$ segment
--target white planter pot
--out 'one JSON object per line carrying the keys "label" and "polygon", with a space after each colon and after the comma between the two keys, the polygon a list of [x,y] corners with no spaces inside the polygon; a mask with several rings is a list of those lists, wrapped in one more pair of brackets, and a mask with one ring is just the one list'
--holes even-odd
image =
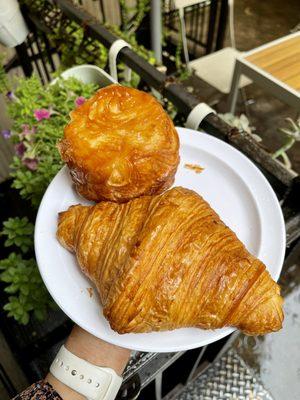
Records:
{"label": "white planter pot", "polygon": [[[64,71],[59,77],[66,78],[73,77],[86,83],[95,83],[101,88],[117,82],[108,74],[105,71],[98,67],[93,65],[85,64],[86,65],[75,66]],[[54,84],[57,80],[57,78],[52,81]]]}
{"label": "white planter pot", "polygon": [[19,8],[18,0],[0,0],[0,42],[5,46],[10,47],[14,47],[22,43],[26,38],[28,34],[28,30],[26,24]]}

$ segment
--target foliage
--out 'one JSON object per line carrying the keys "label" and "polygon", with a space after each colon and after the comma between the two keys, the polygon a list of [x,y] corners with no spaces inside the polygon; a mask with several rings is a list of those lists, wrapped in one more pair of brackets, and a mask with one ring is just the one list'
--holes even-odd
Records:
{"label": "foliage", "polygon": [[[63,165],[56,147],[57,140],[62,136],[64,127],[68,121],[68,115],[75,105],[75,101],[79,96],[90,97],[96,88],[93,84],[86,85],[72,78],[63,81],[59,80],[54,84],[44,88],[38,78],[34,76],[28,79],[22,79],[18,82],[18,86],[14,93],[14,99],[8,103],[8,112],[13,122],[11,138],[14,143],[18,153],[13,160],[12,166],[13,187],[19,190],[22,197],[31,201],[33,206],[37,207],[46,188],[51,180]],[[37,121],[36,110],[48,110],[49,116]]]}
{"label": "foliage", "polygon": [[133,6],[129,6],[127,0],[119,0],[120,5],[122,18],[122,30],[127,32],[130,34],[134,33],[140,25],[147,12],[150,10],[150,0],[136,0],[136,4]]}
{"label": "foliage", "polygon": [[286,118],[286,122],[288,123],[288,127],[286,128],[281,128],[280,131],[285,134],[286,139],[285,142],[282,147],[280,147],[277,151],[273,153],[272,157],[275,159],[282,157],[283,162],[286,167],[290,169],[292,166],[289,158],[286,152],[298,141],[299,143],[300,139],[300,118],[296,121],[294,121],[290,118]]}
{"label": "foliage", "polygon": [[31,258],[27,260],[23,259],[22,256],[13,252],[5,259],[0,261],[0,279],[7,284],[4,291],[10,295],[8,299],[10,301],[4,306],[4,310],[8,312],[8,316],[13,317],[19,322],[23,324],[27,324],[30,316],[30,312],[33,311],[36,318],[40,320],[45,318],[48,306],[52,303],[40,276],[35,260]]}
{"label": "foliage", "polygon": [[[178,38],[179,40],[176,48],[174,60],[175,61],[176,73],[179,80],[185,80],[191,75],[191,71],[190,70],[186,64],[182,59],[183,47],[183,39],[181,34],[180,33]],[[181,30],[181,21],[179,17],[180,32]]]}
{"label": "foliage", "polygon": [[153,51],[147,49],[143,46],[139,44],[138,43],[135,36],[127,32],[122,31],[119,27],[106,24],[105,26],[114,34],[120,38],[124,40],[130,44],[135,52],[140,56],[146,60],[152,65],[156,65],[156,59],[155,59]]}
{"label": "foliage", "polygon": [[[106,67],[107,61],[107,50],[104,45],[96,39],[90,37],[84,25],[83,26],[74,21],[62,17],[55,19],[56,25],[52,24],[48,15],[43,21],[49,29],[47,36],[60,54],[63,69],[76,65],[87,63],[95,64],[102,68]],[[115,25],[105,23],[105,27],[112,32],[129,43],[136,52],[154,66],[156,63],[153,52],[138,44],[136,40],[135,33],[140,25],[147,12],[150,10],[150,0],[137,0],[133,3],[127,0],[119,0],[122,19],[121,28]],[[176,49],[175,56],[169,54],[169,59],[174,61],[176,69],[176,76],[181,80],[185,80],[189,77],[191,73],[182,59],[182,52],[183,48],[181,35],[179,35],[179,41]],[[30,11],[43,18],[45,11],[52,7],[58,12],[59,8],[56,4],[46,0],[21,0],[21,2],[27,6]],[[124,65],[120,64],[118,66],[120,72],[120,79],[125,85],[137,87],[140,81],[140,77],[133,71],[131,82],[124,82]],[[165,42],[170,33],[165,26],[163,30],[162,44],[165,45]],[[82,2],[78,0],[73,0],[74,5],[82,5]]]}
{"label": "foliage", "polygon": [[[68,20],[61,18],[54,27],[50,27],[51,33],[47,34],[49,39],[60,54],[61,61],[63,69],[76,65],[88,63],[95,64],[101,68],[106,66],[108,52],[104,45],[99,41],[88,36],[85,27],[80,25],[74,21]],[[149,9],[150,0],[137,0],[135,6],[128,6],[126,0],[120,2],[122,16],[124,20],[122,30],[117,26],[106,23],[105,27],[112,32],[129,43],[135,51],[138,54],[154,66],[156,61],[152,51],[145,48],[137,43],[134,33],[140,24],[146,13]],[[32,12],[42,16],[43,9],[50,3],[46,0],[22,0]],[[141,79],[133,70],[131,82],[124,81],[124,65],[119,63],[118,68],[120,72],[120,81],[128,86],[137,87]]]}
{"label": "foliage", "polygon": [[0,93],[3,92],[5,92],[7,89],[8,84],[7,77],[6,73],[5,72],[3,64],[4,60],[4,58],[2,54],[0,54]]}
{"label": "foliage", "polygon": [[241,116],[236,116],[231,113],[227,113],[223,114],[218,114],[221,119],[222,119],[229,125],[247,133],[252,136],[255,140],[259,142],[262,140],[260,136],[254,133],[255,128],[252,126],[250,126],[250,122],[247,117],[243,114],[239,115]]}
{"label": "foliage", "polygon": [[[9,136],[15,146],[16,154],[11,165],[13,181],[12,186],[18,189],[22,198],[30,200],[33,207],[37,208],[44,192],[51,180],[63,165],[56,146],[58,141],[62,136],[64,127],[68,121],[69,114],[78,103],[91,96],[96,89],[94,84],[85,84],[73,78],[64,80],[58,79],[55,84],[44,87],[36,76],[30,78],[22,78],[17,83],[17,88],[7,96],[8,112],[13,123]],[[4,289],[9,295],[8,302],[4,307],[8,314],[22,324],[26,324],[29,320],[31,313],[38,319],[43,319],[49,307],[53,304],[39,274],[35,260],[30,258],[33,251],[33,239],[34,227],[27,217],[10,218],[4,222],[1,234],[6,237],[5,246],[12,246],[20,251],[23,255],[13,252],[5,259],[0,260],[0,279],[5,285]]]}
{"label": "foliage", "polygon": [[[59,25],[55,27],[53,31],[49,36],[50,39],[54,44],[56,48],[61,54],[61,62],[65,68],[85,63],[96,64],[101,68],[104,68],[107,62],[107,57],[108,51],[98,40],[90,40],[86,35],[85,29],[72,20],[66,25]],[[63,36],[64,40],[61,40]]]}
{"label": "foliage", "polygon": [[[286,118],[286,122],[288,123],[288,128],[281,128],[280,130],[285,136],[285,140],[282,146],[276,151],[271,155],[275,159],[281,157],[284,165],[289,169],[292,167],[291,162],[286,152],[298,141],[300,141],[300,119],[294,121],[290,118]],[[247,117],[243,114],[236,116],[230,113],[224,114],[218,114],[221,119],[222,119],[231,126],[236,128],[249,134],[256,140],[259,142],[262,140],[261,137],[254,133],[255,128],[251,126],[249,121]]]}
{"label": "foliage", "polygon": [[21,218],[18,217],[14,218],[10,218],[3,223],[3,229],[1,233],[2,235],[7,236],[7,238],[4,244],[6,247],[13,246],[13,245],[19,247],[23,253],[26,253],[29,249],[33,247],[33,242],[34,224],[30,223],[27,217]]}
{"label": "foliage", "polygon": [[[146,60],[152,65],[156,65],[156,60],[153,52],[147,49],[143,46],[138,44],[135,36],[127,32],[121,31],[120,27],[114,26],[110,26],[106,25],[111,31],[113,33],[120,38],[124,40],[131,45],[132,49],[139,55]],[[127,83],[124,79],[124,74],[125,64],[118,64],[118,69],[120,72],[119,76],[124,86],[138,87],[140,80],[140,76],[132,70],[131,81]]]}

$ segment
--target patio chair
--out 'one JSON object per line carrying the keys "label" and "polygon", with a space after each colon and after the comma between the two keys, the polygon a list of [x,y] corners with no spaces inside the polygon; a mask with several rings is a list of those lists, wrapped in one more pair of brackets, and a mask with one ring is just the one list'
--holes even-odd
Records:
{"label": "patio chair", "polygon": [[[195,5],[205,1],[206,0],[173,0],[175,8],[179,12],[181,35],[185,60],[188,69],[194,72],[196,76],[197,76],[224,94],[228,94],[230,91],[235,62],[236,57],[241,53],[235,47],[234,22],[234,0],[229,0],[229,19],[230,39],[232,47],[227,47],[189,62],[188,46],[187,43],[184,15],[184,9],[189,6]],[[240,79],[239,89],[251,83],[251,80],[243,76]]]}

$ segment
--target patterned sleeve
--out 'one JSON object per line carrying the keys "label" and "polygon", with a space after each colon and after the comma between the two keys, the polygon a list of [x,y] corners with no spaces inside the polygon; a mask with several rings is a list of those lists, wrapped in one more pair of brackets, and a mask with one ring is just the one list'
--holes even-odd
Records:
{"label": "patterned sleeve", "polygon": [[35,383],[29,387],[21,393],[16,396],[13,400],[62,400],[62,399],[59,395],[53,388],[50,384],[42,380],[36,383]]}

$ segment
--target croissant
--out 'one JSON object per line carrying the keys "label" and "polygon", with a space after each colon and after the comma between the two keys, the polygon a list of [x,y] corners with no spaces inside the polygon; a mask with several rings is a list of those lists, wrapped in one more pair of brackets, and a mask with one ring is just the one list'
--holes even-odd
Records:
{"label": "croissant", "polygon": [[76,205],[59,214],[57,238],[64,247],[76,254],[78,262],[82,270],[95,284],[99,293],[104,313],[112,328],[119,333],[133,333],[167,330],[183,327],[198,327],[204,329],[213,329],[228,326],[233,326],[250,335],[263,334],[281,329],[283,319],[282,302],[279,286],[273,281],[262,262],[250,254],[234,233],[224,224],[216,213],[202,197],[190,190],[179,187],[170,190],[161,195],[141,197],[124,204],[105,202],[92,206]]}
{"label": "croissant", "polygon": [[71,120],[64,130],[64,137],[58,145],[62,159],[67,163],[77,192],[86,198],[94,201],[105,200],[124,202],[136,197],[161,193],[172,185],[179,161],[179,139],[172,121],[155,98],[147,93],[131,88],[124,87],[120,85],[111,85],[100,90],[82,105],[70,113]]}

